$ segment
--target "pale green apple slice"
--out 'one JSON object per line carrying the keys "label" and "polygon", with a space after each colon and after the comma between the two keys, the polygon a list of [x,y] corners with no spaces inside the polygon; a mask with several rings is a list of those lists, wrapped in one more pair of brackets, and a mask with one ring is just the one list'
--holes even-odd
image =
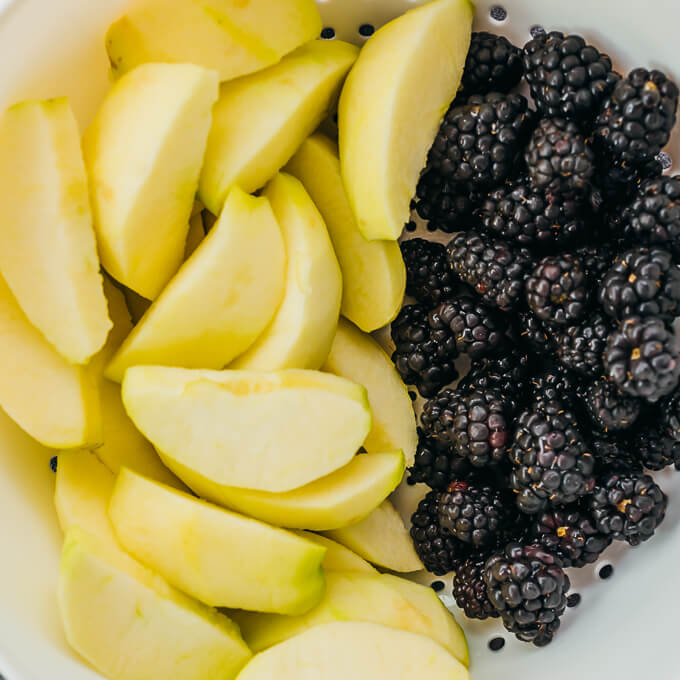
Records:
{"label": "pale green apple slice", "polygon": [[74,363],[83,364],[104,345],[111,323],[107,315],[87,189],[87,178],[83,161],[77,124],[67,99],[23,102],[8,109],[0,119],[0,211],[2,218],[0,233],[0,269],[13,294],[29,320],[65,358]]}
{"label": "pale green apple slice", "polygon": [[189,229],[186,241],[184,259],[186,260],[190,258],[204,239],[205,235],[203,224],[203,220],[200,211],[196,214],[192,215],[189,222]]}
{"label": "pale green apple slice", "polygon": [[358,228],[346,195],[341,172],[337,144],[318,132],[305,141],[286,167],[286,171],[299,179],[309,193],[326,222],[343,275],[343,293],[341,314],[368,333],[389,324],[396,316],[402,305],[406,281],[405,267],[399,245],[393,241],[366,241]]}
{"label": "pale green apple slice", "polygon": [[318,603],[324,592],[324,576],[321,564],[325,553],[324,548],[292,533],[209,504],[201,500],[123,469],[119,475],[109,508],[109,515],[119,541],[134,557],[159,573],[172,584],[208,605],[287,614],[303,614]]}
{"label": "pale green apple slice", "polygon": [[262,187],[284,166],[307,136],[313,132],[336,100],[344,78],[357,57],[358,48],[345,42],[316,40],[307,43],[268,69],[221,85],[219,101],[216,105],[200,182],[200,199],[213,214],[218,215],[230,188],[236,184],[248,193]]}
{"label": "pale green apple slice", "polygon": [[94,221],[102,264],[114,278],[144,297],[154,300],[183,261],[190,214],[193,207],[201,165],[212,118],[211,111],[218,94],[218,73],[189,64],[144,64],[119,80],[110,91],[83,139],[83,147],[89,178]]}
{"label": "pale green apple slice", "polygon": [[244,352],[266,328],[276,313],[284,293],[285,250],[281,231],[267,199],[252,197],[235,187],[230,193],[218,222],[195,253],[180,269],[127,338],[106,369],[106,376],[120,383],[127,367],[146,364],[194,368],[220,369]]}
{"label": "pale green apple slice", "polygon": [[114,75],[122,74],[145,62],[192,63],[218,70],[221,80],[228,80],[274,65],[283,56],[300,45],[317,37],[322,27],[318,10],[313,0],[253,0],[235,2],[231,0],[145,0],[135,6],[109,28],[106,38],[106,46]]}
{"label": "pale green apple slice", "polygon": [[360,230],[367,239],[398,239],[409,217],[411,201],[415,193],[417,181],[444,114],[457,92],[469,45],[474,7],[470,0],[434,0],[407,12],[378,30],[365,45],[345,84],[339,104],[339,136],[342,171],[348,196]]}
{"label": "pale green apple slice", "polygon": [[326,548],[327,551],[322,564],[325,571],[339,571],[352,572],[371,573],[376,574],[377,570],[365,560],[344,546],[324,536],[308,531],[299,530],[294,532]]}
{"label": "pale green apple slice", "polygon": [[238,680],[341,680],[469,680],[468,670],[441,646],[425,636],[366,622],[334,622],[317,626],[255,656],[238,676]]}
{"label": "pale green apple slice", "polygon": [[409,533],[397,511],[389,501],[386,501],[358,524],[324,533],[330,538],[345,546],[373,564],[397,572],[414,572],[424,568],[414,549]]}
{"label": "pale green apple slice", "polygon": [[282,231],[287,258],[284,298],[272,322],[250,349],[231,364],[231,369],[273,371],[287,368],[318,369],[326,359],[336,331],[342,294],[342,279],[340,269],[324,221],[301,183],[289,175],[280,172],[263,193],[269,200]]}
{"label": "pale green apple slice", "polygon": [[412,465],[417,447],[417,434],[416,421],[412,403],[407,389],[389,358],[375,340],[369,335],[363,333],[347,320],[341,318],[329,355],[322,369],[366,386],[373,417],[371,430],[363,446],[369,453],[396,449],[403,449],[408,466]]}
{"label": "pale green apple slice", "polygon": [[350,462],[370,429],[371,419],[365,389],[346,380],[314,371],[291,370],[274,373],[193,370],[163,367],[138,366],[128,369],[123,384],[123,399],[127,412],[140,430],[155,446],[164,461],[190,488],[201,482],[201,477],[218,484],[277,492],[290,491],[328,474]]}

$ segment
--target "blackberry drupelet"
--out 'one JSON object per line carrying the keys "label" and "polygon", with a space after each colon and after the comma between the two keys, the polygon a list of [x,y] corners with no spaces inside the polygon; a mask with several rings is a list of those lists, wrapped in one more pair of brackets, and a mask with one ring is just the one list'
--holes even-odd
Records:
{"label": "blackberry drupelet", "polygon": [[552,336],[546,329],[542,322],[529,310],[523,310],[517,313],[516,320],[516,324],[520,341],[532,352],[539,355],[549,355],[553,353],[555,349],[555,342]]}
{"label": "blackberry drupelet", "polygon": [[659,424],[653,420],[650,424],[645,423],[636,429],[633,440],[633,448],[644,468],[653,471],[660,471],[672,465],[680,471],[680,442],[668,437],[663,431],[659,431]]}
{"label": "blackberry drupelet", "polygon": [[424,483],[432,489],[439,490],[445,489],[453,480],[467,477],[472,467],[468,460],[456,454],[454,450],[447,445],[443,446],[433,439],[425,435],[419,427],[419,438],[413,465],[408,469],[409,475],[407,482],[411,485],[419,483]]}
{"label": "blackberry drupelet", "polygon": [[532,258],[530,252],[523,248],[513,248],[506,243],[472,231],[459,233],[448,245],[447,252],[449,260],[454,272],[461,280],[474,288],[486,304],[497,307],[503,311],[508,311],[516,305],[523,293],[525,280],[532,266]]}
{"label": "blackberry drupelet", "polygon": [[588,289],[586,275],[579,259],[569,254],[543,257],[526,282],[526,295],[528,304],[539,320],[550,324],[565,325],[573,324],[585,315],[588,298]]}
{"label": "blackberry drupelet", "polygon": [[651,476],[639,473],[628,474],[612,472],[599,479],[590,499],[590,507],[597,529],[603,533],[617,540],[624,540],[634,546],[652,537],[656,529],[664,519],[667,505],[667,497]]}
{"label": "blackberry drupelet", "polygon": [[609,335],[613,329],[611,320],[597,310],[581,322],[556,331],[555,336],[558,357],[561,363],[571,370],[580,375],[588,377],[595,377],[603,374],[603,357]]}
{"label": "blackberry drupelet", "polygon": [[512,542],[502,551],[491,556],[485,564],[484,575],[489,600],[501,615],[505,627],[519,639],[541,647],[551,642],[560,625],[560,616],[565,612],[570,582],[560,560],[539,546],[527,546]]}
{"label": "blackberry drupelet", "polygon": [[641,411],[641,403],[638,399],[621,393],[618,387],[613,383],[603,378],[598,378],[589,385],[585,392],[585,401],[586,409],[593,423],[602,432],[608,432],[628,429],[636,422]]}
{"label": "blackberry drupelet", "polygon": [[429,231],[441,230],[446,233],[453,233],[463,228],[467,219],[471,216],[474,207],[481,199],[481,194],[467,184],[448,180],[440,175],[438,171],[428,170],[422,174],[417,185],[415,209],[421,218],[428,221],[427,227]]}
{"label": "blackberry drupelet", "polygon": [[415,297],[417,301],[432,306],[453,297],[456,283],[456,278],[452,272],[446,256],[446,249],[442,244],[418,238],[402,242],[401,249],[407,273],[406,294]]}
{"label": "blackberry drupelet", "polygon": [[645,319],[637,316],[624,319],[616,330],[609,336],[604,358],[605,370],[608,378],[618,385],[621,390],[627,394],[653,402],[670,393],[677,387],[680,376],[680,358],[675,337],[661,319],[653,317]]}
{"label": "blackberry drupelet", "polygon": [[482,553],[482,556],[475,555],[462,562],[455,571],[453,582],[453,596],[457,604],[463,611],[468,618],[483,620],[490,618],[498,618],[500,615],[488,598],[486,584],[484,580],[484,568],[487,558]]}
{"label": "blackberry drupelet", "polygon": [[613,89],[618,76],[613,72],[610,58],[585,42],[580,35],[567,35],[554,31],[536,36],[524,46],[523,55],[525,74],[538,110],[541,114],[550,118],[560,117],[585,121],[589,121],[594,118],[603,100]]}
{"label": "blackberry drupelet", "polygon": [[617,433],[608,433],[604,434],[593,433],[591,444],[592,451],[595,458],[596,476],[615,471],[622,473],[642,472],[642,465],[638,456],[632,451],[630,437],[625,433],[621,436],[617,436]]}

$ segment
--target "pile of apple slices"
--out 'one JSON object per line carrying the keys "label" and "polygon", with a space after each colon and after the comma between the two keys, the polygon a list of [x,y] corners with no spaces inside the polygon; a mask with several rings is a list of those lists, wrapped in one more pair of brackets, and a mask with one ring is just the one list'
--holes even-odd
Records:
{"label": "pile of apple slices", "polygon": [[[147,0],[110,27],[106,41],[114,83],[82,139],[67,99],[15,104],[0,117],[0,335],[0,406],[31,436],[59,453],[55,503],[65,537],[58,601],[68,642],[100,672],[113,680],[352,679],[467,679],[465,636],[431,589],[382,571],[411,573],[422,568],[401,518],[388,500],[414,456],[417,439],[412,402],[393,365],[370,334],[390,323],[403,303],[405,274],[398,241],[420,170],[445,108],[457,90],[471,30],[472,10],[468,0],[436,0],[411,11],[377,32],[362,50],[345,42],[316,40],[322,22],[313,0]],[[338,102],[340,145],[320,132]]]}

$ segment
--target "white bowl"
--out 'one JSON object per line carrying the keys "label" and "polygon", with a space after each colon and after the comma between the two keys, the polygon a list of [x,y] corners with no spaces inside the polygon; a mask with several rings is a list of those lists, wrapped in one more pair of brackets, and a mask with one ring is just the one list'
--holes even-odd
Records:
{"label": "white bowl", "polygon": [[[597,566],[571,572],[573,586],[584,598],[578,609],[568,611],[563,628],[553,644],[541,651],[515,641],[495,622],[469,622],[453,607],[471,642],[473,680],[548,676],[553,680],[637,680],[641,677],[669,680],[680,679],[680,665],[676,660],[675,610],[680,608],[680,593],[674,568],[680,563],[680,475],[665,473],[657,476],[671,498],[668,516],[657,537],[638,549],[611,548],[605,557],[617,566],[613,577],[605,582],[596,577]],[[54,453],[33,442],[0,412],[0,540],[4,547],[0,561],[0,671],[9,680],[90,680],[101,677],[68,649],[59,623],[55,594],[61,538],[53,507],[54,478],[47,463]],[[121,0],[0,0],[0,79],[0,107],[27,97],[70,96],[82,128],[87,124],[107,87],[107,60],[103,45],[104,31],[128,3]],[[503,32],[521,46],[529,37],[529,28],[535,25],[581,33],[611,54],[620,71],[640,65],[661,68],[674,76],[680,76],[680,57],[676,56],[680,6],[679,0],[656,0],[647,3],[630,0],[509,0],[503,2],[479,1],[475,28]],[[335,28],[338,37],[362,43],[357,27],[363,24],[378,26],[418,3],[405,0],[318,0],[326,25]],[[404,489],[399,495],[399,506],[407,516],[423,489]],[[487,649],[488,640],[500,634],[508,641],[503,650],[494,654]],[[501,23],[490,19],[490,7],[501,4],[507,11],[507,19]],[[677,134],[668,150],[671,156],[680,159],[680,140]],[[417,578],[428,583],[438,579],[424,574]]]}

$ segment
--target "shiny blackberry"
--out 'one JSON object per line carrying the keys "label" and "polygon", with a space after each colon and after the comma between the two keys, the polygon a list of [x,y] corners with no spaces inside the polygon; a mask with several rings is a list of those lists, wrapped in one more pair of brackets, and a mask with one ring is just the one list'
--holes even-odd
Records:
{"label": "shiny blackberry", "polygon": [[594,425],[602,432],[609,432],[629,429],[633,426],[641,412],[641,403],[639,399],[623,394],[615,384],[603,378],[599,378],[591,383],[585,391],[585,400],[586,409]]}
{"label": "shiny blackberry", "polygon": [[446,256],[446,249],[442,244],[418,238],[402,242],[401,247],[402,254],[406,268],[407,279],[406,286],[406,294],[414,297],[419,302],[432,306],[453,297],[456,283],[456,278],[452,272]]}
{"label": "shiny blackberry", "polygon": [[578,386],[577,377],[562,365],[556,364],[533,375],[530,382],[531,398],[534,402],[543,401],[551,402],[561,400],[569,407],[573,406],[574,401],[577,397],[577,388]]}
{"label": "shiny blackberry", "polygon": [[653,471],[660,471],[672,465],[680,471],[680,442],[668,437],[664,431],[659,429],[659,423],[653,419],[651,423],[646,423],[637,428],[634,434],[632,446],[644,468]]}
{"label": "shiny blackberry", "polygon": [[521,343],[534,353],[541,355],[550,355],[555,349],[555,342],[552,336],[546,329],[542,322],[538,319],[532,311],[528,310],[523,310],[517,313],[516,322],[519,336]]}
{"label": "shiny blackberry", "polygon": [[660,406],[661,418],[661,422],[665,436],[666,436],[676,441],[680,441],[680,389],[676,389],[671,395],[665,398]]}
{"label": "shiny blackberry", "polygon": [[443,490],[455,479],[466,479],[472,467],[468,460],[456,454],[454,449],[447,445],[442,445],[435,440],[425,435],[419,427],[419,439],[413,464],[408,470],[408,484],[413,485],[419,483],[424,483],[432,489]]}
{"label": "shiny blackberry", "polygon": [[453,579],[453,596],[457,604],[469,618],[483,620],[490,618],[496,618],[501,616],[488,599],[486,584],[484,580],[484,568],[486,561],[486,556],[474,555],[461,563],[456,570]]}
{"label": "shiny blackberry", "polygon": [[579,323],[555,331],[554,335],[557,348],[557,354],[561,363],[571,370],[580,375],[588,377],[595,377],[603,374],[603,357],[609,335],[613,329],[612,320],[599,311],[596,311]]}
{"label": "shiny blackberry", "polygon": [[600,242],[595,245],[582,245],[574,251],[575,256],[580,260],[588,280],[591,287],[599,286],[604,276],[610,269],[616,254],[615,250],[609,244]]}
{"label": "shiny blackberry", "polygon": [[609,472],[616,471],[624,473],[642,472],[642,464],[632,447],[630,435],[624,431],[620,435],[616,432],[602,433],[592,432],[591,447],[595,458],[596,476]]}
{"label": "shiny blackberry", "polygon": [[449,234],[464,228],[482,195],[467,184],[454,181],[441,176],[437,170],[427,170],[421,176],[417,186],[415,208],[419,216],[428,222],[427,227],[429,231],[439,230]]}

